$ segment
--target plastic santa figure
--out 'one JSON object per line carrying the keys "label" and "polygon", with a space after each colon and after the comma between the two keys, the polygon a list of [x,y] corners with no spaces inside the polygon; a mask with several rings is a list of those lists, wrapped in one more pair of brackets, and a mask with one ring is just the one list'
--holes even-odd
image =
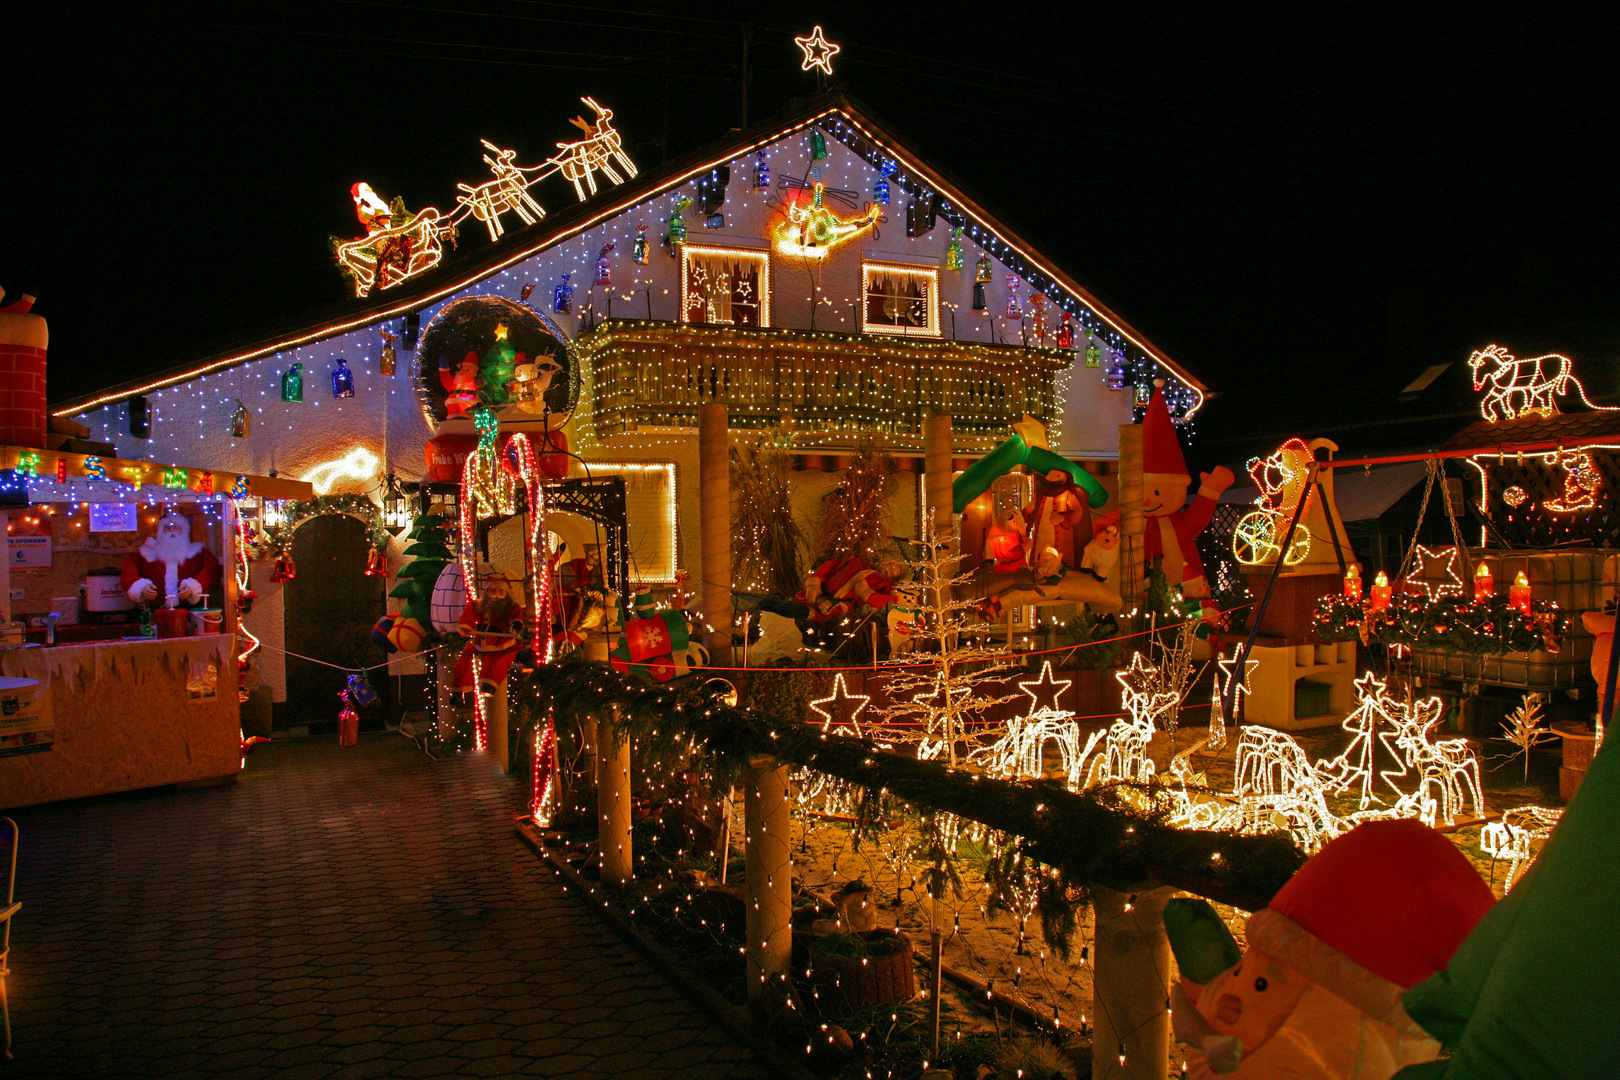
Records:
{"label": "plastic santa figure", "polygon": [[[1191,480],[1162,391],[1163,382],[1156,379],[1156,387],[1143,419],[1143,511],[1147,518],[1144,540],[1145,561],[1149,566],[1157,556],[1163,556],[1162,568],[1170,585],[1180,586],[1183,596],[1206,600],[1211,594],[1197,546],[1197,536],[1210,524],[1219,496],[1234,480],[1233,473],[1222,465],[1200,476],[1200,486],[1194,500],[1187,505],[1186,496]],[[1215,613],[1213,602],[1205,603],[1206,617]]]}
{"label": "plastic santa figure", "polygon": [[[513,582],[503,571],[491,569],[482,577],[482,595],[476,600],[469,599],[458,621],[457,632],[468,641],[454,668],[451,689],[456,693],[477,691],[491,693],[504,682],[514,660],[523,647],[523,610],[516,597]],[[474,657],[480,661],[481,671],[475,679]]]}
{"label": "plastic santa figure", "polygon": [[160,605],[167,608],[201,603],[219,577],[220,563],[203,542],[190,540],[191,520],[182,514],[170,509],[159,520],[155,533],[146,539],[138,551],[124,558],[121,581],[131,600],[138,605]]}
{"label": "plastic santa figure", "polygon": [[1176,1038],[1189,1045],[1186,1073],[1192,1080],[1279,1080],[1308,1077],[1323,1080],[1389,1080],[1402,1067],[1436,1060],[1442,1049],[1403,1008],[1403,993],[1441,971],[1495,902],[1490,889],[1455,844],[1418,821],[1408,819],[1366,822],[1324,845],[1247,924],[1247,952],[1240,955],[1219,917],[1203,900],[1177,899],[1166,905],[1165,920],[1182,978],[1171,999]]}
{"label": "plastic santa figure", "polygon": [[895,601],[894,583],[904,571],[901,564],[886,560],[881,571],[873,569],[858,555],[826,560],[804,579],[804,588],[794,598],[810,606],[810,622],[825,622],[852,612],[860,604],[879,609]]}

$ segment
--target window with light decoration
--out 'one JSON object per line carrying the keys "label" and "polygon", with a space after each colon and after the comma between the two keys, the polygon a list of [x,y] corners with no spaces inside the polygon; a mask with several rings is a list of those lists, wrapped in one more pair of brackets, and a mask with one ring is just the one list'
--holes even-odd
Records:
{"label": "window with light decoration", "polygon": [[770,326],[770,304],[769,261],[767,252],[689,245],[683,245],[682,278],[682,322],[761,327]]}
{"label": "window with light decoration", "polygon": [[900,266],[881,263],[863,263],[864,310],[862,332],[890,334],[939,336],[938,270],[934,268]]}

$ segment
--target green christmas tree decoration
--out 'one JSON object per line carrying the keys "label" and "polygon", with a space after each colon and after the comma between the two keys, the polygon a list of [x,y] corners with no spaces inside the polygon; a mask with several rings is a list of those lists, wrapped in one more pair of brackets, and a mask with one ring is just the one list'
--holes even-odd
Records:
{"label": "green christmas tree decoration", "polygon": [[455,556],[448,546],[443,515],[423,514],[416,518],[407,537],[409,544],[403,553],[412,559],[398,574],[398,583],[389,595],[402,601],[400,611],[401,617],[414,619],[426,627],[431,627],[431,599],[434,586],[442,570]]}

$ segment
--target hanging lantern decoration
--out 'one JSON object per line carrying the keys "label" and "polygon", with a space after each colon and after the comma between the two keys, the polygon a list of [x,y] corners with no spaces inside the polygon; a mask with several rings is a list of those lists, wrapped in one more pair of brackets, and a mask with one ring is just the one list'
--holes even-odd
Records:
{"label": "hanging lantern decoration", "polygon": [[811,127],[811,154],[812,160],[820,160],[828,157],[828,150],[824,134],[819,127]]}
{"label": "hanging lantern decoration", "polygon": [[284,402],[301,403],[303,399],[303,377],[301,373],[303,365],[299,363],[293,363],[283,375],[281,382],[281,397]]}
{"label": "hanging lantern decoration", "polygon": [[250,438],[251,426],[251,417],[241,400],[237,398],[237,406],[232,416],[231,435],[235,438]]}
{"label": "hanging lantern decoration", "polygon": [[1009,274],[1005,276],[1008,295],[1005,317],[1009,319],[1020,319],[1022,315],[1019,303],[1019,297],[1018,293],[1019,279],[1017,275]]}
{"label": "hanging lantern decoration", "polygon": [[874,202],[878,205],[886,206],[891,204],[891,189],[890,178],[896,174],[898,168],[897,163],[891,160],[884,160],[880,167],[880,175],[874,184]]}
{"label": "hanging lantern decoration", "polygon": [[771,169],[764,149],[758,151],[754,173],[754,188],[758,191],[770,190],[771,182]]}
{"label": "hanging lantern decoration", "polygon": [[564,272],[561,282],[554,288],[553,303],[554,313],[559,314],[572,313],[572,304],[573,289],[570,283],[571,272]]}
{"label": "hanging lantern decoration", "polygon": [[389,378],[395,374],[396,366],[396,355],[394,343],[398,336],[383,328],[378,328],[377,332],[383,341],[379,357],[379,375]]}
{"label": "hanging lantern decoration", "polygon": [[973,284],[972,305],[973,310],[978,311],[983,311],[987,310],[987,302],[984,283],[976,280]]}
{"label": "hanging lantern decoration", "polygon": [[976,283],[987,284],[992,280],[992,274],[991,261],[987,255],[981,254],[976,262],[975,275],[974,279]]}
{"label": "hanging lantern decoration", "polygon": [[340,746],[351,747],[357,745],[359,717],[353,706],[353,698],[346,686],[338,695],[342,706],[338,718],[338,741]]}
{"label": "hanging lantern decoration", "polygon": [[1074,340],[1072,316],[1070,312],[1066,311],[1061,313],[1060,320],[1056,335],[1056,344],[1059,349],[1072,349]]}
{"label": "hanging lantern decoration", "polygon": [[296,576],[296,565],[289,555],[282,553],[276,557],[273,563],[270,580],[274,583],[282,583],[294,580]]}
{"label": "hanging lantern decoration", "polygon": [[332,390],[334,399],[353,398],[355,394],[352,373],[343,358],[337,358],[337,366],[331,373]]}
{"label": "hanging lantern decoration", "polygon": [[961,272],[964,267],[964,257],[960,239],[963,229],[959,226],[953,228],[951,237],[948,243],[945,258],[945,269],[954,272]]}
{"label": "hanging lantern decoration", "polygon": [[386,578],[388,574],[388,568],[386,555],[380,547],[373,547],[368,555],[367,564],[364,572],[365,576]]}
{"label": "hanging lantern decoration", "polygon": [[616,240],[609,240],[600,250],[596,265],[595,284],[606,286],[612,284],[611,263],[608,255],[616,248]]}
{"label": "hanging lantern decoration", "polygon": [[667,236],[667,242],[670,247],[670,255],[674,256],[674,246],[685,243],[687,239],[687,227],[684,217],[684,212],[693,202],[691,196],[683,194],[676,197],[672,214],[669,221],[669,230]]}
{"label": "hanging lantern decoration", "polygon": [[1033,333],[1039,341],[1044,342],[1047,336],[1047,328],[1045,306],[1047,298],[1044,294],[1037,292],[1031,295],[1029,299]]}
{"label": "hanging lantern decoration", "polygon": [[1085,366],[1089,368],[1096,368],[1100,366],[1101,360],[1101,350],[1095,339],[1088,338],[1088,342],[1085,352]]}
{"label": "hanging lantern decoration", "polygon": [[646,265],[649,259],[646,232],[647,227],[645,223],[640,223],[637,228],[637,234],[633,242],[632,251],[632,262],[641,265]]}

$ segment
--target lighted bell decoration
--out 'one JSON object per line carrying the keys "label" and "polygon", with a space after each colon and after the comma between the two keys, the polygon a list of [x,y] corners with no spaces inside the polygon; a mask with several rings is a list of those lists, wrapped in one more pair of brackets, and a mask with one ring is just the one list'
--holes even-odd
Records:
{"label": "lighted bell decoration", "polygon": [[571,313],[571,308],[573,289],[570,283],[571,272],[564,272],[561,282],[554,288],[553,303],[554,313],[560,314]]}
{"label": "lighted bell decoration", "polygon": [[1517,610],[1522,614],[1528,617],[1531,613],[1532,598],[1531,593],[1531,587],[1524,572],[1520,570],[1516,575],[1514,581],[1509,590],[1509,606]]}
{"label": "lighted bell decoration", "polygon": [[277,583],[291,581],[296,578],[296,565],[290,556],[284,554],[277,557],[274,561],[271,574],[271,581]]}
{"label": "lighted bell decoration", "polygon": [[1371,611],[1376,612],[1384,611],[1389,608],[1392,596],[1392,589],[1386,573],[1381,570],[1376,576],[1370,592],[1371,598]]}
{"label": "lighted bell decoration", "polygon": [[249,438],[251,429],[251,421],[250,414],[241,401],[237,398],[237,406],[232,416],[231,434],[235,438]]}
{"label": "lighted bell decoration", "polygon": [[764,150],[759,150],[757,156],[754,177],[754,190],[768,190],[771,185],[771,172],[768,159]]}
{"label": "lighted bell decoration", "polygon": [[819,160],[828,157],[828,150],[825,137],[821,130],[813,127],[811,131],[811,152],[812,160]]}
{"label": "lighted bell decoration", "polygon": [[964,267],[964,257],[960,239],[963,229],[958,226],[953,228],[952,235],[947,246],[945,261],[945,270],[961,273]]}
{"label": "lighted bell decoration", "polygon": [[303,380],[301,363],[293,363],[283,375],[281,382],[281,397],[284,402],[303,402]]}
{"label": "lighted bell decoration", "polygon": [[1344,588],[1343,592],[1344,598],[1352,602],[1359,602],[1362,597],[1362,583],[1359,564],[1351,563],[1344,577]]}
{"label": "lighted bell decoration", "polygon": [[1059,349],[1069,349],[1073,347],[1073,325],[1071,313],[1065,311],[1061,313],[1059,326],[1056,335],[1056,344]]}
{"label": "lighted bell decoration", "polygon": [[1477,568],[1474,577],[1474,603],[1481,603],[1490,600],[1494,594],[1494,578],[1488,564],[1481,562]]}
{"label": "lighted bell decoration", "polygon": [[638,224],[637,234],[633,242],[632,251],[632,262],[641,265],[646,265],[649,260],[646,232],[647,227],[645,223]]}
{"label": "lighted bell decoration", "polygon": [[610,239],[600,250],[596,266],[595,279],[595,285],[611,285],[612,281],[610,254],[616,247],[616,241]]}
{"label": "lighted bell decoration", "polygon": [[331,374],[332,392],[335,399],[351,398],[355,396],[352,373],[343,358],[338,358],[336,367]]}
{"label": "lighted bell decoration", "polygon": [[387,558],[381,549],[374,547],[369,553],[365,570],[365,576],[386,578],[388,574]]}

